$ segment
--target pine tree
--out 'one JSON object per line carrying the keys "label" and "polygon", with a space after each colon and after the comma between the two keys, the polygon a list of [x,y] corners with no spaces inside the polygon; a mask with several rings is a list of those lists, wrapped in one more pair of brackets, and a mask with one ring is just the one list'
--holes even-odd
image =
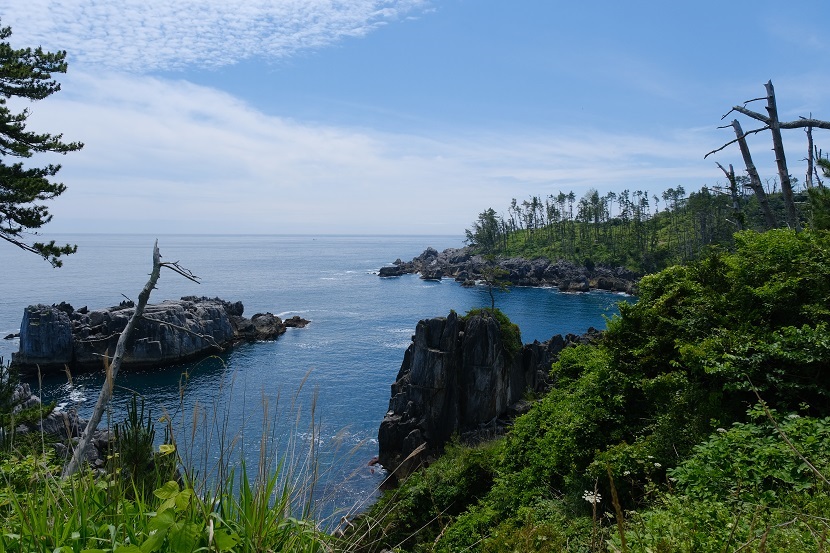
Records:
{"label": "pine tree", "polygon": [[83,144],[76,142],[63,143],[61,134],[36,133],[25,129],[30,112],[28,108],[18,113],[11,112],[7,101],[13,97],[34,101],[43,99],[60,90],[60,84],[52,78],[52,73],[66,73],[65,51],[45,52],[39,47],[34,50],[30,48],[13,49],[7,40],[11,33],[11,27],[0,28],[0,238],[30,252],[38,254],[56,267],[62,265],[59,256],[74,253],[78,247],[70,245],[57,246],[54,241],[47,243],[36,242],[29,244],[26,235],[37,235],[37,230],[50,221],[52,216],[43,202],[54,199],[65,191],[65,185],[49,180],[60,170],[60,165],[50,164],[44,167],[24,167],[23,162],[9,163],[8,158],[30,158],[35,153],[51,152],[62,154],[81,149]]}

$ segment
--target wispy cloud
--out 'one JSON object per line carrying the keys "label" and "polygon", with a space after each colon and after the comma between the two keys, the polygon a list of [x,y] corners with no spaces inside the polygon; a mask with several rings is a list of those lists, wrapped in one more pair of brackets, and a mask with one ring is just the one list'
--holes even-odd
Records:
{"label": "wispy cloud", "polygon": [[323,48],[345,38],[362,36],[388,22],[404,18],[427,7],[427,0],[124,0],[4,0],[3,25],[12,25],[14,42],[23,45],[40,44],[49,49],[67,50],[72,62],[124,71],[146,72],[194,67],[221,67],[254,57],[278,60],[302,50]]}
{"label": "wispy cloud", "polygon": [[579,196],[592,186],[604,190],[666,188],[680,183],[691,189],[718,175],[712,163],[702,160],[702,154],[718,137],[693,129],[658,138],[588,129],[552,129],[547,133],[474,135],[459,133],[427,136],[312,124],[267,115],[227,93],[181,81],[129,75],[74,72],[59,95],[34,107],[31,123],[33,130],[61,130],[67,139],[86,142],[84,150],[59,160],[65,164],[60,176],[69,190],[55,202],[53,229],[99,232],[115,227],[122,232],[146,231],[150,219],[158,232],[461,232],[479,212],[491,206],[500,211],[515,197],[574,190]]}

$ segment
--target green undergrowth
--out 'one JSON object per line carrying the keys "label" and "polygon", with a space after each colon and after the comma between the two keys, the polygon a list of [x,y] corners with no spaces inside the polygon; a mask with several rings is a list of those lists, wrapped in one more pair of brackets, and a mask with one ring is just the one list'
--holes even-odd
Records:
{"label": "green undergrowth", "polygon": [[[620,305],[620,315],[610,320],[604,337],[596,343],[566,348],[552,368],[553,388],[497,442],[472,450],[461,448],[385,495],[366,517],[378,521],[366,551],[514,551],[830,551],[830,333],[830,238],[827,233],[778,230],[762,234],[747,232],[736,234],[734,253],[714,251],[702,261],[670,268],[641,280],[639,302]],[[464,478],[440,476],[466,470],[471,450],[491,472],[471,494],[453,492]]]}
{"label": "green undergrowth", "polygon": [[514,323],[498,308],[477,308],[469,310],[463,318],[466,321],[475,316],[490,318],[495,319],[499,326],[503,346],[508,355],[512,357],[518,353],[522,347],[521,333],[519,327]]}
{"label": "green undergrowth", "polygon": [[[251,470],[233,451],[241,437],[224,428],[219,438],[220,448],[208,453],[217,463],[192,464],[193,456],[181,451],[175,442],[169,418],[164,416],[164,439],[160,445],[155,438],[155,419],[134,396],[125,421],[114,426],[105,469],[93,470],[89,466],[70,478],[61,478],[63,459],[56,458],[55,449],[45,436],[31,434],[31,440],[20,440],[0,451],[0,552],[88,553],[109,552],[128,553],[222,551],[245,552],[284,551],[311,552],[332,551],[337,543],[314,519],[312,495],[317,474],[314,452],[288,447],[289,453],[277,454],[274,447],[277,425],[276,411],[267,410],[261,439],[259,463]],[[219,427],[228,420],[208,414],[209,410],[200,407],[193,412],[193,430]]]}

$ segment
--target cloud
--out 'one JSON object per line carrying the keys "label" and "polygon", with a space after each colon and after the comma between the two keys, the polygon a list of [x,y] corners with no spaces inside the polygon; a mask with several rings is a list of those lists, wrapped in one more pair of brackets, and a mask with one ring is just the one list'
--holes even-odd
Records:
{"label": "cloud", "polygon": [[50,50],[68,50],[70,62],[128,72],[147,72],[195,67],[221,67],[254,57],[277,60],[293,55],[299,51],[320,49],[348,37],[359,37],[391,21],[402,19],[427,7],[427,0],[128,0],[115,2],[107,0],[7,0],[2,23],[12,27],[14,45],[39,44]]}
{"label": "cloud", "polygon": [[34,106],[29,128],[47,132],[64,132],[65,139],[84,141],[85,149],[57,160],[65,165],[59,176],[69,190],[53,204],[52,231],[121,232],[386,233],[459,233],[485,208],[505,209],[511,199],[573,190],[579,196],[592,186],[600,190],[651,189],[658,191],[681,184],[692,190],[717,173],[712,162],[702,160],[702,153],[719,139],[716,131],[685,130],[670,135],[651,137],[580,128],[558,128],[547,132],[467,135],[462,132],[420,135],[307,123],[265,114],[227,93],[184,81],[120,74],[75,72],[65,80],[62,93]]}

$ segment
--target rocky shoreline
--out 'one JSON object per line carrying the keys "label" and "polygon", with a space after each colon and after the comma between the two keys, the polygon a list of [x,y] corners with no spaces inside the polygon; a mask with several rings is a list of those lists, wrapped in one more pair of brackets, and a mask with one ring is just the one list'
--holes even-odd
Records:
{"label": "rocky shoreline", "polygon": [[[197,359],[223,350],[241,342],[273,340],[291,327],[304,327],[310,322],[297,316],[285,321],[270,313],[259,313],[250,318],[243,317],[244,307],[241,302],[230,302],[217,298],[189,296],[147,306],[143,316],[137,323],[122,362],[122,366],[132,368],[168,366]],[[23,373],[39,370],[43,372],[62,371],[66,366],[73,370],[101,369],[105,355],[112,355],[120,335],[134,311],[134,303],[127,301],[116,306],[98,310],[76,309],[66,302],[53,305],[33,305],[26,308],[21,323],[19,352],[12,355],[12,366]]]}
{"label": "rocky shoreline", "polygon": [[[543,258],[529,260],[521,258],[505,258],[495,261],[496,265],[503,270],[505,280],[516,286],[543,287],[555,287],[565,292],[587,292],[595,289],[636,294],[636,284],[641,276],[622,267],[608,267],[601,265],[582,266],[563,260],[553,262]],[[420,255],[407,262],[398,259],[390,266],[381,268],[377,274],[381,277],[394,277],[406,274],[420,273],[422,280],[438,280],[442,278],[452,278],[466,286],[472,286],[484,278],[483,269],[492,267],[493,263],[482,256],[474,254],[470,247],[445,249],[442,253],[429,247]]]}
{"label": "rocky shoreline", "polygon": [[[68,459],[72,453],[87,425],[87,421],[79,417],[75,409],[63,410],[55,408],[45,417],[32,422],[19,423],[11,430],[15,435],[19,436],[31,433],[38,433],[48,437],[54,448],[58,458]],[[114,437],[113,432],[108,429],[97,429],[84,453],[84,458],[91,468],[103,471],[106,464],[107,455],[111,453],[110,444]],[[31,392],[30,384],[20,382],[15,388],[10,399],[10,413],[14,416],[19,415],[23,412],[41,406],[41,398]],[[2,439],[9,438],[3,434]]]}

